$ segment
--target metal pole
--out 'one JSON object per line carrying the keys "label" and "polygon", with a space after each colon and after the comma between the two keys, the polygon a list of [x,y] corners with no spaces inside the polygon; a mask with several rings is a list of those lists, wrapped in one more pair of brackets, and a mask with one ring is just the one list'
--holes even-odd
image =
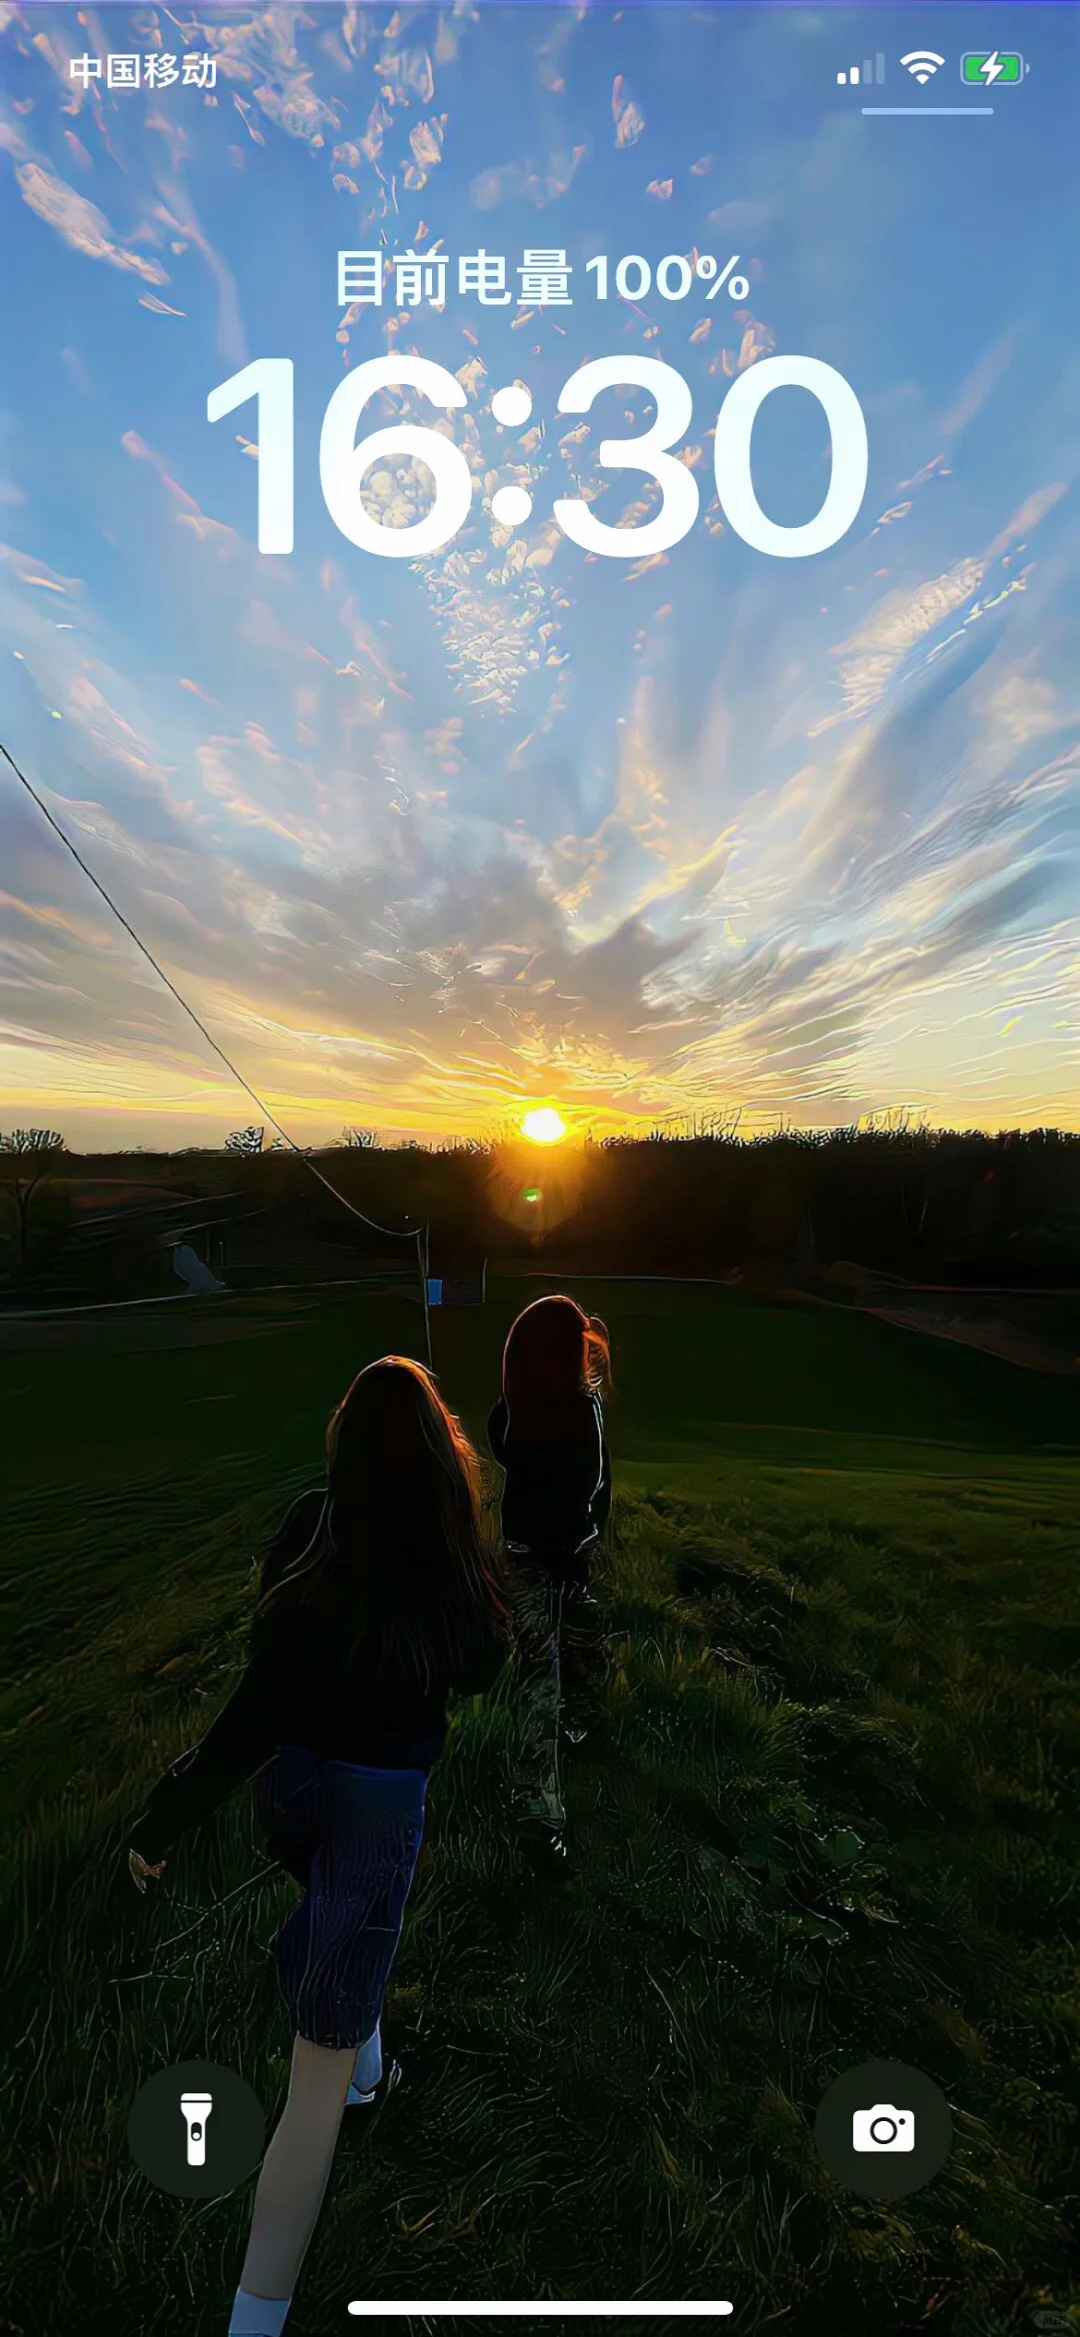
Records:
{"label": "metal pole", "polygon": [[429,1223],[425,1223],[420,1238],[421,1260],[421,1268],[423,1280],[423,1298],[425,1333],[428,1369],[433,1371],[434,1367],[431,1316],[429,1300],[430,1230]]}

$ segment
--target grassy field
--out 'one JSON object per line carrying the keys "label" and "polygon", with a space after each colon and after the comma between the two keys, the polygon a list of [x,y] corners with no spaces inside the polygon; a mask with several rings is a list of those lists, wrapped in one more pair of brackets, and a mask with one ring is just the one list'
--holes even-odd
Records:
{"label": "grassy field", "polygon": [[[563,1872],[538,1873],[506,1816],[522,1741],[510,1690],[461,1712],[433,1786],[431,1823],[390,2001],[388,2029],[410,2080],[379,2117],[343,2139],[329,2203],[296,2301],[297,2332],[345,2331],[351,2295],[730,2296],[739,2330],[786,2326],[806,2337],[947,2328],[955,2337],[1006,2337],[1054,2306],[1080,2330],[1065,2233],[1076,2221],[1080,1904],[1076,1387],[846,1313],[754,1305],[717,1290],[576,1285],[613,1325],[620,1391],[611,1412],[618,1502],[598,1584],[608,1629],[602,1723],[568,1759],[570,1853]],[[162,1892],[139,1900],[120,1857],[123,1824],[159,1767],[206,1725],[242,1658],[254,1548],[287,1494],[315,1477],[328,1406],[372,1353],[418,1344],[419,1316],[399,1301],[286,1306],[251,1300],[225,1310],[184,1305],[52,1345],[29,1341],[0,1354],[7,1501],[4,1527],[7,2104],[0,2327],[12,2337],[71,2328],[92,2337],[213,2336],[225,2327],[251,2191],[191,2209],[152,2191],[130,2165],[123,2131],[133,2092],[156,2067],[198,2055],[240,2068],[272,2112],[282,2095],[289,2046],[266,1951],[290,1894],[254,1853],[244,1796],[179,1851]],[[947,2089],[957,2137],[944,2173],[911,2199],[881,2208],[840,2191],[815,2156],[812,2112],[838,2069],[881,2054],[915,2062]],[[435,1316],[436,1365],[475,1433],[494,1391],[499,1339],[514,1308],[543,1285],[493,1284],[487,1310]]]}

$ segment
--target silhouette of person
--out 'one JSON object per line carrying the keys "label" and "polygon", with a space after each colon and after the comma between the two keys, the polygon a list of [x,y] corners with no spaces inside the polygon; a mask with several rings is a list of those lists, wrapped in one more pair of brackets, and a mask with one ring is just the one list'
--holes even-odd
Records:
{"label": "silhouette of person", "polygon": [[606,1526],[611,1504],[611,1465],[604,1432],[603,1397],[611,1388],[610,1340],[605,1325],[563,1294],[534,1301],[513,1323],[504,1350],[501,1395],[488,1417],[488,1441],[494,1459],[505,1473],[500,1514],[503,1539],[517,1579],[519,1657],[530,1691],[526,1703],[527,1765],[532,1774],[522,1813],[538,1824],[560,1850],[565,1820],[559,1770],[559,1733],[576,1742],[584,1734],[596,1638],[595,1605],[590,1592],[590,1558]]}
{"label": "silhouette of person", "polygon": [[421,1842],[427,1777],[446,1740],[448,1695],[479,1692],[492,1682],[507,1653],[506,1616],[482,1545],[477,1456],[425,1369],[390,1355],[360,1373],[328,1424],[328,1486],[295,1502],[267,1554],[247,1669],[207,1735],[160,1779],[131,1833],[130,1864],[139,1887],[161,1872],[173,1843],[258,1771],[257,1801],[269,1849],[304,1888],[275,1942],[277,1977],[295,2030],[289,2095],[260,2174],[248,2247],[229,2329],[237,2337],[279,2337],[325,2192],[343,2109],[372,2103],[397,2072],[383,2073],[379,2020]]}

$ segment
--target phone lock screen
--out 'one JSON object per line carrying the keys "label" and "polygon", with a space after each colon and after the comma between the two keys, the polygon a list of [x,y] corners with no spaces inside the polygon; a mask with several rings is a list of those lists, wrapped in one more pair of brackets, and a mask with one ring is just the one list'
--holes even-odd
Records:
{"label": "phone lock screen", "polygon": [[782,0],[451,0],[439,7],[328,0],[0,1],[0,1560],[5,2082],[0,2329],[8,2337],[315,2337],[378,2326],[713,2325],[802,2337],[1079,2337],[1080,1509],[1080,16],[1040,0],[788,5]]}

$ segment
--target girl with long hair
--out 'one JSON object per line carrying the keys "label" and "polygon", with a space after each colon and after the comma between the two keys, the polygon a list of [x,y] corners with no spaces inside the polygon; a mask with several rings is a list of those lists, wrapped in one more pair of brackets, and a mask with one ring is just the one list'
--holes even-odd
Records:
{"label": "girl with long hair", "polygon": [[605,1325],[564,1294],[535,1300],[513,1323],[504,1348],[501,1394],[488,1419],[488,1446],[504,1474],[501,1514],[502,1535],[519,1584],[519,1647],[533,1677],[528,1728],[533,1787],[526,1800],[526,1815],[538,1821],[556,1848],[561,1850],[564,1819],[559,1776],[559,1731],[576,1741],[583,1734],[595,1633],[589,1562],[607,1522],[611,1501],[611,1465],[604,1430],[603,1397],[611,1391],[610,1339]]}
{"label": "girl with long hair", "polygon": [[295,2032],[289,2094],[260,2173],[247,2252],[229,2329],[238,2337],[279,2337],[325,2192],[343,2109],[375,2101],[383,2081],[379,2019],[421,1841],[427,1779],[447,1737],[447,1697],[490,1686],[506,1655],[506,1616],[482,1545],[477,1456],[426,1370],[408,1359],[389,1355],[361,1372],[330,1419],[327,1490],[302,1496],[289,1512],[266,1558],[248,1666],[208,1734],[161,1778],[131,1833],[130,1864],[138,1885],[160,1874],[174,1842],[258,1771],[258,1803],[269,1849],[304,1888],[274,1944],[278,1978]]}

